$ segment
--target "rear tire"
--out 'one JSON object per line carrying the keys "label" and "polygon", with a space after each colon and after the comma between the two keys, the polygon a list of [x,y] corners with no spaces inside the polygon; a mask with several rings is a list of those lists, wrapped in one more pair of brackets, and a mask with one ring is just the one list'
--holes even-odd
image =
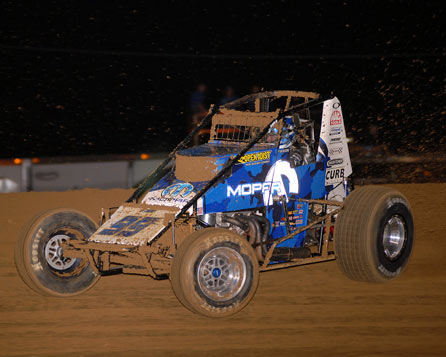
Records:
{"label": "rear tire", "polygon": [[185,307],[194,312],[209,317],[223,317],[237,313],[247,305],[253,297],[257,289],[259,278],[259,268],[255,252],[246,239],[228,230],[222,229],[209,228],[198,231],[189,236],[179,247],[173,261],[170,276],[173,290],[178,299]]}
{"label": "rear tire", "polygon": [[410,206],[406,198],[398,191],[390,188],[377,186],[368,186],[356,189],[346,198],[343,209],[339,214],[336,221],[334,236],[334,245],[339,269],[348,277],[354,280],[372,282],[383,282],[394,278],[401,274],[407,265],[412,251],[414,239],[414,225]]}
{"label": "rear tire", "polygon": [[18,272],[22,279],[31,289],[44,296],[56,296],[61,297],[78,295],[89,289],[98,281],[99,277],[91,268],[87,259],[73,258],[65,258],[59,244],[71,240],[85,240],[95,232],[97,228],[96,224],[88,217],[80,212],[68,209],[55,209],[39,214],[22,228],[15,250],[15,261]]}

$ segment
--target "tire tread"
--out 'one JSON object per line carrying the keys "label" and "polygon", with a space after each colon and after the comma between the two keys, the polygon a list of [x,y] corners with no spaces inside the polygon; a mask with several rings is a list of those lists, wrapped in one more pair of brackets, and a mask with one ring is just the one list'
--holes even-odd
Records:
{"label": "tire tread", "polygon": [[372,238],[370,228],[370,217],[374,217],[376,212],[387,197],[396,195],[404,198],[399,192],[391,188],[378,186],[366,186],[353,191],[347,198],[344,205],[344,209],[340,212],[337,219],[334,238],[335,250],[338,266],[343,273],[352,280],[372,282],[382,282],[388,280],[375,270],[373,264],[373,258],[369,249]]}

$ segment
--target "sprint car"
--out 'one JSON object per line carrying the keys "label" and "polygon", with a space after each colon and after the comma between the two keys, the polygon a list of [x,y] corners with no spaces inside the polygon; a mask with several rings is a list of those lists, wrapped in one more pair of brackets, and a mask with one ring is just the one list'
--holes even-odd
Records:
{"label": "sprint car", "polygon": [[[192,312],[211,317],[228,316],[241,310],[249,303],[256,291],[261,271],[334,260],[346,276],[359,281],[384,282],[399,275],[407,265],[414,242],[414,225],[410,205],[402,194],[390,188],[377,186],[352,187],[352,171],[340,101],[336,97],[322,98],[317,93],[297,91],[269,91],[246,96],[221,106],[212,106],[205,118],[134,191],[127,201],[118,207],[102,209],[99,225],[83,213],[70,209],[57,209],[41,213],[24,227],[16,245],[15,258],[18,271],[25,283],[38,293],[53,296],[70,296],[82,293],[92,287],[101,276],[121,273],[146,275],[156,279],[170,278],[173,291],[181,303]],[[201,130],[210,127],[209,141],[201,145],[189,146],[192,138]],[[314,121],[311,117],[321,117],[320,121]],[[315,125],[320,134],[315,137]]]}

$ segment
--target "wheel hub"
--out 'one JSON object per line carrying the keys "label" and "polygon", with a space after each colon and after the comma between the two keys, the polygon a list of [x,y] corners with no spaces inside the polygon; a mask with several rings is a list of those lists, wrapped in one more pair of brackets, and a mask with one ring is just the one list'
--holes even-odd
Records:
{"label": "wheel hub", "polygon": [[384,253],[387,259],[391,260],[395,260],[401,255],[406,239],[406,227],[405,222],[402,217],[398,215],[394,215],[388,219],[385,225],[383,233],[383,245]]}
{"label": "wheel hub", "polygon": [[215,279],[216,278],[220,277],[221,273],[221,270],[218,268],[214,268],[212,271],[212,275]]}
{"label": "wheel hub", "polygon": [[198,282],[202,292],[209,298],[215,301],[221,302],[229,300],[236,296],[244,286],[247,270],[246,265],[241,255],[236,251],[227,247],[219,247],[208,252],[201,260],[198,269]]}
{"label": "wheel hub", "polygon": [[52,268],[56,270],[64,270],[68,269],[74,265],[76,260],[71,258],[65,257],[63,255],[63,251],[61,245],[69,240],[68,236],[62,234],[58,234],[50,238],[46,244],[45,249],[45,259],[48,264]]}

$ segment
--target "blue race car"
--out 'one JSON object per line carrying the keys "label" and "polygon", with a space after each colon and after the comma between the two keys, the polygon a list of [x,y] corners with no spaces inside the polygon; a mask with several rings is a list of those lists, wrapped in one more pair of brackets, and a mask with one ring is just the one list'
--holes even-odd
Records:
{"label": "blue race car", "polygon": [[[407,264],[413,247],[414,225],[409,203],[401,193],[387,187],[369,186],[352,189],[352,170],[346,137],[341,105],[336,97],[322,99],[317,93],[294,91],[272,91],[249,95],[219,107],[213,106],[200,125],[175,148],[161,165],[142,182],[129,199],[117,208],[103,210],[99,228],[89,217],[80,212],[68,209],[46,211],[26,226],[16,246],[16,265],[21,276],[27,285],[39,293],[55,296],[70,296],[84,292],[95,284],[100,276],[121,273],[148,275],[156,279],[170,278],[175,295],[186,308],[203,315],[217,317],[234,314],[246,306],[254,295],[258,284],[259,272],[263,271],[336,259],[340,268],[349,278],[362,281],[382,282],[398,276]],[[200,130],[210,126],[210,140],[202,145],[188,147],[189,142]],[[319,136],[315,137],[315,124],[320,125]],[[322,117],[316,124],[311,117]]]}

